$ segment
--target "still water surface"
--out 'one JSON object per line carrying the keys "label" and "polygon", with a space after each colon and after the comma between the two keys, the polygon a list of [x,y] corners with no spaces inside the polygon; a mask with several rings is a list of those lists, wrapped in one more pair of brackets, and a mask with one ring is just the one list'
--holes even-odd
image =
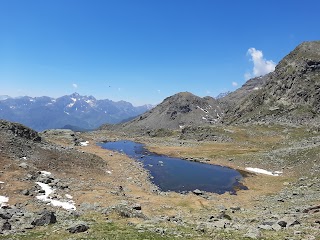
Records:
{"label": "still water surface", "polygon": [[142,162],[145,169],[149,171],[152,177],[151,181],[163,191],[170,191],[181,192],[192,191],[196,189],[204,191],[217,193],[221,194],[227,192],[235,193],[235,188],[246,189],[240,182],[243,176],[237,171],[231,168],[197,162],[193,162],[177,158],[170,157],[150,152],[146,149],[145,149],[143,144],[130,141],[118,141],[116,142],[108,142],[100,144],[103,148],[120,152],[122,152],[130,157]]}

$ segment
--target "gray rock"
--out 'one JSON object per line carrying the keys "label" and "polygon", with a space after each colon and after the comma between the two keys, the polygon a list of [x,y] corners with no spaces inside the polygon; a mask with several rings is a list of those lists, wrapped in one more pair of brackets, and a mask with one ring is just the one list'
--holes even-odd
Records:
{"label": "gray rock", "polygon": [[83,224],[78,224],[76,225],[71,227],[67,229],[70,233],[78,233],[87,231],[89,228],[87,225]]}
{"label": "gray rock", "polygon": [[285,228],[287,226],[287,222],[282,220],[280,221],[278,221],[278,225],[282,227],[283,228]]}
{"label": "gray rock", "polygon": [[56,217],[54,212],[45,211],[41,214],[43,215],[39,218],[34,220],[31,224],[37,226],[42,226],[55,223],[57,222]]}
{"label": "gray rock", "polygon": [[136,218],[149,219],[139,210],[134,209],[132,206],[127,206],[129,205],[125,202],[120,204],[104,209],[106,210],[103,210],[103,213],[108,214],[112,213],[110,212],[115,212],[120,215],[119,216],[127,218]]}
{"label": "gray rock", "polygon": [[23,162],[19,164],[19,168],[20,167],[24,169],[27,169],[28,168],[28,164]]}
{"label": "gray rock", "polygon": [[261,237],[261,233],[259,229],[253,228],[251,229],[249,229],[247,233],[246,232],[245,237],[247,237],[253,239],[257,239]]}
{"label": "gray rock", "polygon": [[262,224],[258,226],[259,229],[266,230],[272,230],[273,229],[272,226],[266,224]]}
{"label": "gray rock", "polygon": [[11,225],[7,220],[4,224],[3,222],[2,229],[1,227],[2,231],[8,230],[11,230]]}
{"label": "gray rock", "polygon": [[202,195],[203,193],[201,190],[197,189],[196,189],[192,191],[195,195]]}
{"label": "gray rock", "polygon": [[135,210],[142,210],[142,209],[141,205],[137,203],[138,204],[135,204],[131,207]]}
{"label": "gray rock", "polygon": [[235,211],[239,211],[242,209],[238,206],[233,206],[229,208],[232,210]]}
{"label": "gray rock", "polygon": [[21,194],[28,196],[30,194],[29,190],[25,189],[26,190],[21,191]]}
{"label": "gray rock", "polygon": [[3,209],[0,209],[0,218],[5,219],[11,219],[12,218],[12,214]]}
{"label": "gray rock", "polygon": [[299,225],[300,223],[296,218],[292,217],[285,217],[283,218],[278,221],[278,225],[279,225],[284,228],[287,227],[291,227],[295,225]]}
{"label": "gray rock", "polygon": [[224,220],[217,220],[219,221],[214,221],[212,225],[217,228],[225,228],[226,226],[226,221]]}
{"label": "gray rock", "polygon": [[276,223],[271,226],[274,231],[279,231],[283,228],[278,224]]}

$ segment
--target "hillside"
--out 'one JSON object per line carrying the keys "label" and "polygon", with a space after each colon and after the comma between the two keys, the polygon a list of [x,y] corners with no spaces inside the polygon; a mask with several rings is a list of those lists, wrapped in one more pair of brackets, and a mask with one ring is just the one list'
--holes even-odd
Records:
{"label": "hillside", "polygon": [[319,117],[320,109],[320,41],[315,41],[311,42],[304,42],[297,47],[281,61],[276,67],[275,71],[262,77],[250,80],[238,90],[222,99],[222,103],[228,106],[225,115],[224,121],[229,123],[236,122],[247,122],[254,121],[275,122],[292,123],[296,124],[312,122],[317,122]]}
{"label": "hillside", "polygon": [[[180,129],[186,126],[195,126],[212,125],[218,123],[223,114],[223,113],[217,101],[211,97],[207,97],[201,98],[188,92],[181,92],[167,98],[161,103],[151,110],[128,122],[117,126],[126,129],[168,129],[172,130],[176,129]],[[102,126],[102,129],[110,127],[108,126]]]}
{"label": "hillside", "polygon": [[103,100],[98,100],[91,96],[82,96],[74,92],[73,94],[64,96],[58,98],[42,97],[28,97],[12,98],[6,97],[0,98],[0,117],[7,120],[21,123],[38,131],[54,128],[61,128],[67,125],[71,125],[75,128],[86,129],[93,129],[105,123],[118,123],[125,119],[139,115],[150,109],[147,105],[138,107],[134,107],[131,103],[123,101],[115,102],[107,99]]}

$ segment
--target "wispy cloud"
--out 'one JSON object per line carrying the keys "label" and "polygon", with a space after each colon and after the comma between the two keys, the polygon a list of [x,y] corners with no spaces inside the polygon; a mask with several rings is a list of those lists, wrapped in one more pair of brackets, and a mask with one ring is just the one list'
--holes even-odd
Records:
{"label": "wispy cloud", "polygon": [[247,56],[248,55],[252,58],[250,59],[253,63],[253,68],[252,72],[246,72],[244,76],[246,80],[250,79],[250,78],[264,75],[271,72],[275,70],[276,63],[271,60],[267,60],[264,58],[263,57],[263,52],[254,48],[249,48],[247,52]]}
{"label": "wispy cloud", "polygon": [[235,87],[239,86],[238,85],[238,83],[236,82],[232,82],[232,86]]}
{"label": "wispy cloud", "polygon": [[74,83],[72,84],[73,88],[76,88],[74,89],[78,88],[78,85],[76,83]]}

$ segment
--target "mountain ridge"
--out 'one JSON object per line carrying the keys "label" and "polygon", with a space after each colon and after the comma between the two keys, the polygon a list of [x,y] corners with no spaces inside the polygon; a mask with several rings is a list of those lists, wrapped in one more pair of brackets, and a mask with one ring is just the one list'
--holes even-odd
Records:
{"label": "mountain ridge", "polygon": [[[222,102],[228,105],[226,112],[225,121],[231,123],[235,123],[255,121],[260,121],[290,123],[306,123],[314,121],[318,122],[320,111],[320,41],[314,41],[310,42],[304,42],[299,45],[279,62],[274,71],[260,78],[260,82],[251,79],[239,89],[225,97]],[[259,87],[254,91],[248,91],[248,84],[251,81]]]}
{"label": "mountain ridge", "polygon": [[150,105],[147,105],[135,107],[129,102],[121,101],[116,102],[108,99],[98,100],[92,96],[82,96],[78,93],[74,93],[69,95],[65,95],[58,98],[53,98],[45,96],[39,97],[30,97],[26,96],[15,98],[10,98],[10,97],[0,100],[0,118],[15,122],[18,122],[39,131],[52,128],[61,128],[67,125],[70,125],[84,129],[93,129],[98,127],[104,123],[115,123],[120,122],[125,119],[139,115],[150,109]]}
{"label": "mountain ridge", "polygon": [[[115,126],[116,128],[131,129],[172,129],[170,130],[180,129],[186,126],[211,125],[218,123],[223,115],[223,112],[218,103],[215,99],[209,96],[201,98],[189,92],[180,92],[164,99],[163,101],[154,108],[134,119],[126,123]],[[100,129],[113,127],[109,125],[103,125]]]}

